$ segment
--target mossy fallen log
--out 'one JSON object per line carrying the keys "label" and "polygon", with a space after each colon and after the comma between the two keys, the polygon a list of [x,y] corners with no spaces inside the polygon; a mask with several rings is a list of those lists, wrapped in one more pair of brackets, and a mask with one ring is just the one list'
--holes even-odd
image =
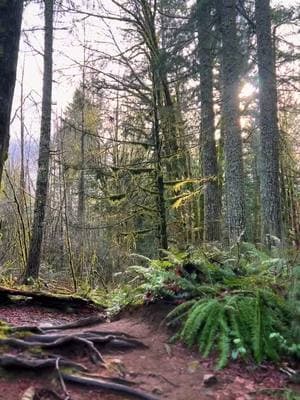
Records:
{"label": "mossy fallen log", "polygon": [[[61,309],[81,307],[87,307],[96,308],[96,305],[91,300],[75,295],[56,294],[44,291],[40,291],[24,289],[16,289],[0,286],[0,300],[2,304],[9,302],[11,298],[18,297],[26,298],[31,302],[43,306]],[[104,307],[97,307],[98,309],[100,308],[104,309]]]}

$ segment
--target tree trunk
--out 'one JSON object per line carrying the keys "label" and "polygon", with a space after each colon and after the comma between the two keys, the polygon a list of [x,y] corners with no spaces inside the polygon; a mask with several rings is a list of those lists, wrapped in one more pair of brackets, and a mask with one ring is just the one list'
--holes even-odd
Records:
{"label": "tree trunk", "polygon": [[271,33],[271,23],[270,0],[256,0],[255,6],[257,41],[257,50],[259,81],[260,124],[261,167],[260,176],[261,185],[260,188],[262,219],[262,229],[263,241],[269,242],[271,236],[281,238],[282,233],[281,218],[280,192],[279,173],[279,142],[280,138],[278,126],[277,113],[277,93],[276,84],[275,55]]}
{"label": "tree trunk", "polygon": [[159,99],[160,95],[158,87],[158,80],[157,75],[155,70],[152,74],[153,98],[153,137],[155,145],[155,177],[157,188],[157,202],[158,224],[158,230],[159,244],[161,249],[168,249],[168,243],[167,220],[165,198],[165,192],[163,172],[161,162],[161,145],[160,134],[159,113],[158,109]]}
{"label": "tree trunk", "polygon": [[236,23],[236,0],[218,0],[218,5],[221,9],[221,26],[222,48],[222,58],[221,63],[223,84],[222,103],[222,121],[224,130],[225,182],[226,222],[226,232],[230,243],[236,242],[245,230],[245,214],[244,181],[242,145],[241,134],[239,104],[239,68],[238,43]]}
{"label": "tree trunk", "polygon": [[221,200],[220,192],[218,182],[218,172],[217,155],[215,137],[215,133],[213,93],[213,54],[211,8],[206,0],[205,2],[198,0],[198,47],[200,75],[200,90],[201,112],[201,141],[202,163],[202,173],[205,178],[213,178],[213,181],[207,183],[204,190],[204,241],[220,241]]}
{"label": "tree trunk", "polygon": [[2,0],[0,3],[0,74],[1,77],[0,82],[0,184],[1,182],[4,162],[7,158],[9,139],[10,118],[15,84],[20,35],[22,18],[23,4],[23,0]]}
{"label": "tree trunk", "polygon": [[44,231],[44,225],[46,204],[48,195],[49,168],[50,154],[51,122],[52,79],[53,62],[52,58],[53,54],[53,0],[45,0],[45,8],[44,12],[45,18],[44,60],[43,90],[41,128],[38,165],[38,171],[36,187],[36,193],[34,211],[34,215],[28,260],[25,275],[25,282],[30,278],[38,278],[40,266],[42,243]]}
{"label": "tree trunk", "polygon": [[25,63],[25,59],[23,63],[22,73],[21,86],[20,119],[20,151],[21,155],[20,166],[20,202],[21,212],[23,213],[24,209],[25,197],[25,192],[26,188],[25,181],[25,145],[24,141],[25,141],[24,135],[25,131],[24,114],[24,81]]}

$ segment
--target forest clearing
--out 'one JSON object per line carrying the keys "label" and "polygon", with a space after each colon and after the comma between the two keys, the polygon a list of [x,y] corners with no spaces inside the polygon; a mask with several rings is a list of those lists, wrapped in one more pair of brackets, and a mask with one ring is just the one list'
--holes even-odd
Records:
{"label": "forest clearing", "polygon": [[300,5],[298,0],[0,0],[0,400],[79,400],[83,399],[200,400],[300,400],[300,112]]}

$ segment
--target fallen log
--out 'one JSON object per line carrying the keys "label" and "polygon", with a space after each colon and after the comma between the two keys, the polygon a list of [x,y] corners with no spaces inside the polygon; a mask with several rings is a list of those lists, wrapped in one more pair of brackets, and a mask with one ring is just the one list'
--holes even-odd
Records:
{"label": "fallen log", "polygon": [[90,300],[74,295],[54,294],[43,291],[39,291],[18,289],[14,289],[0,286],[0,299],[7,301],[12,296],[19,296],[27,298],[31,302],[44,306],[56,308],[60,309],[64,309],[68,307],[90,307],[95,308],[95,304]]}

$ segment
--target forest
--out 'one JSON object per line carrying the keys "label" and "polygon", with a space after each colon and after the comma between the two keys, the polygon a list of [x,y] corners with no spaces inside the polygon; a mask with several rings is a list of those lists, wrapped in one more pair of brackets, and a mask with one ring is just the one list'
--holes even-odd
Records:
{"label": "forest", "polygon": [[80,400],[90,396],[96,400],[138,399],[213,400],[300,400],[300,137],[300,3],[296,0],[0,0],[0,400]]}

